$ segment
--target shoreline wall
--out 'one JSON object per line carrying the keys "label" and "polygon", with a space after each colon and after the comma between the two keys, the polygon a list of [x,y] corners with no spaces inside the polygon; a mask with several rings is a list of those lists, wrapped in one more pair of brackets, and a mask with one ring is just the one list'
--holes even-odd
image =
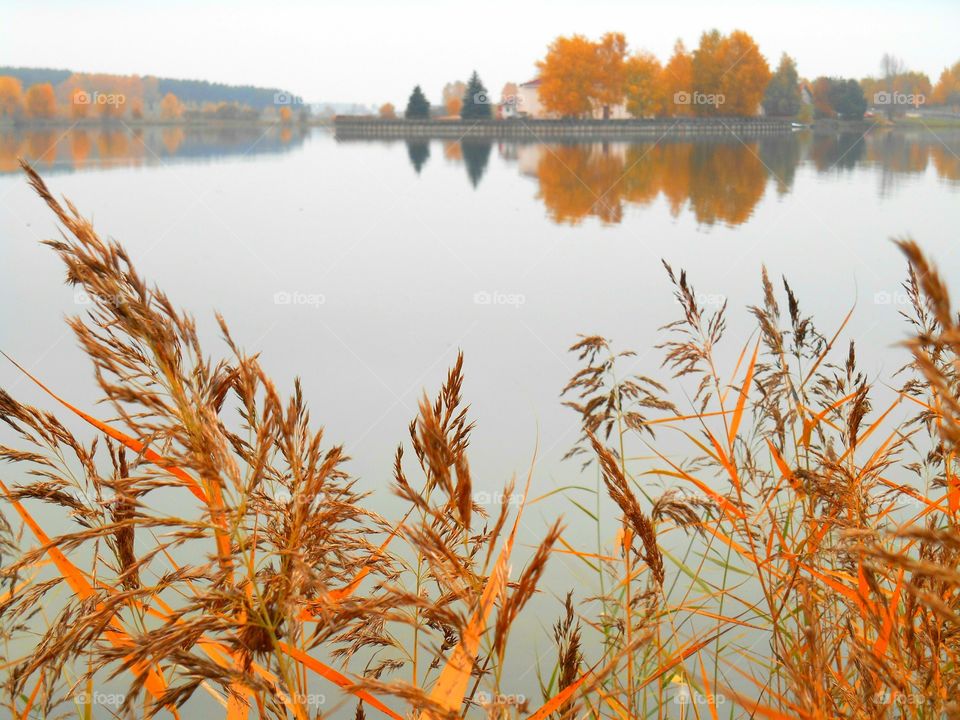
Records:
{"label": "shoreline wall", "polygon": [[763,118],[694,118],[607,120],[558,120],[536,119],[484,120],[477,121],[384,119],[354,116],[339,116],[334,119],[334,127],[337,138],[413,138],[460,139],[466,137],[526,139],[526,140],[553,139],[648,137],[695,135],[759,134],[788,133],[792,131],[792,122],[788,120]]}

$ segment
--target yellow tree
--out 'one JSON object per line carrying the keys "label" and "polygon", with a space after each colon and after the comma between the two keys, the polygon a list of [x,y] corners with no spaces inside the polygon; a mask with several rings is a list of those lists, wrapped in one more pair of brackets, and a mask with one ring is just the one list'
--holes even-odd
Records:
{"label": "yellow tree", "polygon": [[284,105],[279,108],[279,114],[280,122],[286,124],[290,124],[292,117],[292,112],[289,106]]}
{"label": "yellow tree", "polygon": [[394,104],[388,102],[382,105],[379,109],[379,117],[386,119],[392,119],[396,118],[396,113]]}
{"label": "yellow tree", "polygon": [[772,75],[769,65],[751,36],[744,31],[736,30],[722,40],[720,58],[722,70],[720,88],[725,100],[719,107],[719,114],[735,116],[752,116],[757,114],[764,94]]}
{"label": "yellow tree", "polygon": [[625,85],[626,107],[629,113],[635,117],[640,118],[663,115],[665,101],[664,94],[663,69],[655,56],[646,52],[636,53],[625,62]]}
{"label": "yellow tree", "polygon": [[960,106],[960,60],[951,67],[944,69],[939,78],[932,92],[932,102],[941,105]]}
{"label": "yellow tree", "polygon": [[89,113],[91,100],[91,94],[81,88],[75,87],[70,94],[70,115],[75,119],[82,119],[87,117]]}
{"label": "yellow tree", "polygon": [[593,109],[593,100],[596,90],[597,69],[595,65],[597,58],[596,45],[581,34],[568,37],[562,36],[557,38],[551,44],[544,59],[537,62],[541,82],[538,91],[539,99],[546,111],[560,116],[579,117],[591,116]]}
{"label": "yellow tree", "polygon": [[25,100],[26,112],[29,117],[35,119],[48,119],[54,117],[56,110],[56,101],[53,86],[49,83],[35,84],[29,88],[26,94]]}
{"label": "yellow tree", "polygon": [[0,117],[15,117],[19,115],[23,108],[22,87],[20,81],[16,78],[8,76],[0,76]]}
{"label": "yellow tree", "polygon": [[463,98],[466,91],[466,84],[461,81],[453,81],[445,85],[442,92],[442,102],[448,115],[452,116],[459,117],[463,104]]}
{"label": "yellow tree", "polygon": [[168,92],[162,99],[160,103],[160,110],[161,118],[167,120],[175,120],[180,118],[183,113],[183,105],[174,93]]}
{"label": "yellow tree", "polygon": [[688,116],[693,114],[692,106],[689,100],[693,90],[693,60],[691,55],[686,49],[682,41],[678,40],[675,44],[673,54],[668,62],[664,67],[661,76],[661,94],[664,99],[664,110],[666,114],[676,116]]}
{"label": "yellow tree", "polygon": [[624,94],[626,62],[626,50],[627,46],[625,36],[621,33],[608,32],[601,38],[600,42],[595,44],[596,59],[594,65],[596,73],[594,80],[594,91],[592,97],[593,103],[602,111],[602,115],[605,119],[610,117],[612,106],[618,105],[623,102]]}
{"label": "yellow tree", "polygon": [[725,102],[724,83],[726,52],[724,38],[717,29],[702,33],[698,47],[694,51],[692,57],[692,72],[693,88],[688,97],[683,98],[691,107],[694,115],[719,115],[720,105]]}

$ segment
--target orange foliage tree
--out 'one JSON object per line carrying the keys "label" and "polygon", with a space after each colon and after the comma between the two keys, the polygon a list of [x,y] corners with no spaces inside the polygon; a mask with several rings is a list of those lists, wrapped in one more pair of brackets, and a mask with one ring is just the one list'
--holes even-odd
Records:
{"label": "orange foliage tree", "polygon": [[20,81],[16,78],[8,76],[0,76],[0,117],[16,117],[21,113],[23,106],[22,87]]}
{"label": "orange foliage tree", "polygon": [[540,102],[547,111],[560,116],[579,117],[590,117],[593,113],[598,90],[597,78],[600,67],[598,61],[598,45],[580,34],[569,37],[558,37],[549,47],[546,57],[537,63],[541,81],[538,91]]}
{"label": "orange foliage tree", "polygon": [[692,94],[682,97],[697,115],[751,116],[756,114],[772,74],[768,64],[752,37],[743,31],[735,30],[727,37],[715,30],[703,33],[698,48],[693,52],[692,67]]}
{"label": "orange foliage tree", "polygon": [[725,99],[722,109],[722,114],[736,116],[752,116],[757,114],[767,86],[772,76],[768,62],[761,53],[754,39],[747,32],[736,30],[724,39],[722,61],[725,66],[721,86]]}
{"label": "orange foliage tree", "polygon": [[160,110],[161,118],[165,120],[175,120],[180,118],[183,113],[183,105],[174,93],[168,92],[162,99],[160,103]]}
{"label": "orange foliage tree", "polygon": [[25,104],[27,116],[34,119],[48,119],[54,117],[56,113],[56,100],[53,88],[50,83],[44,83],[31,86],[26,93]]}
{"label": "orange foliage tree", "polygon": [[394,104],[388,102],[383,104],[379,109],[379,117],[386,119],[392,119],[396,118],[396,113]]}
{"label": "orange foliage tree", "polygon": [[932,92],[932,102],[939,105],[960,106],[960,60],[952,66],[943,70]]}
{"label": "orange foliage tree", "polygon": [[630,114],[638,118],[659,116],[665,113],[667,99],[665,95],[664,71],[656,57],[646,52],[640,52],[629,58],[625,64],[625,85],[626,107]]}
{"label": "orange foliage tree", "polygon": [[70,109],[71,118],[78,119],[86,118],[89,114],[91,99],[91,94],[79,87],[75,87],[69,95]]}
{"label": "orange foliage tree", "polygon": [[688,103],[679,102],[683,97],[690,94],[693,88],[693,57],[686,49],[682,41],[677,40],[672,56],[663,69],[661,77],[661,85],[664,103],[665,114],[676,116],[688,116],[693,114],[692,106]]}
{"label": "orange foliage tree", "polygon": [[611,107],[622,103],[624,99],[627,43],[624,34],[611,32],[605,34],[595,46],[596,59],[595,64],[594,91],[592,99],[595,105],[599,107],[604,118],[610,118]]}
{"label": "orange foliage tree", "polygon": [[448,115],[459,117],[463,104],[463,98],[466,91],[466,84],[461,81],[453,81],[444,86],[441,100]]}

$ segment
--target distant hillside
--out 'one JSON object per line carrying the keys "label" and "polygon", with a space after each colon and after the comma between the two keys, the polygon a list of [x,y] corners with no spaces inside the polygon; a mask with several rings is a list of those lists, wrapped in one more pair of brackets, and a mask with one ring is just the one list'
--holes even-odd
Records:
{"label": "distant hillside", "polygon": [[[201,105],[205,103],[236,103],[260,110],[274,105],[276,94],[292,95],[288,91],[278,88],[230,85],[199,80],[187,80],[146,76],[141,76],[146,85],[155,87],[161,97],[170,91],[184,103]],[[0,76],[11,76],[19,79],[24,88],[40,83],[49,83],[55,87],[66,81],[75,74],[85,74],[68,70],[0,66]],[[108,77],[99,73],[96,78]],[[128,76],[115,76],[119,78]]]}

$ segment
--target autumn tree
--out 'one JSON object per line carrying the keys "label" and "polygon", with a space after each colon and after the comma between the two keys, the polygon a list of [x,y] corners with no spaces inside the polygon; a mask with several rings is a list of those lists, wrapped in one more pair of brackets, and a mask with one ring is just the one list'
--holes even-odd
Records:
{"label": "autumn tree", "polygon": [[600,107],[603,119],[608,119],[611,114],[611,107],[621,104],[624,99],[627,43],[623,34],[610,32],[605,34],[595,46],[595,52],[596,56],[593,100],[594,104]]}
{"label": "autumn tree", "polygon": [[466,84],[461,81],[454,81],[446,84],[443,89],[442,96],[442,102],[448,115],[453,116],[459,116],[463,105],[463,98],[466,91]]}
{"label": "autumn tree", "polygon": [[462,97],[462,104],[460,112],[460,117],[465,120],[491,119],[492,115],[491,100],[488,92],[475,70],[471,76]]}
{"label": "autumn tree", "polygon": [[592,113],[595,88],[595,75],[596,45],[582,35],[574,35],[569,37],[560,36],[551,43],[544,59],[537,62],[541,82],[538,90],[539,100],[548,112],[567,117],[589,117]]}
{"label": "autumn tree", "polygon": [[430,105],[419,84],[413,90],[409,98],[405,113],[406,119],[428,119],[430,115]]}
{"label": "autumn tree", "polygon": [[48,119],[54,117],[56,113],[56,101],[53,86],[49,83],[43,83],[31,86],[28,90],[25,97],[25,103],[26,113],[29,118],[36,119]]}
{"label": "autumn tree", "polygon": [[802,102],[799,83],[799,78],[794,60],[784,53],[781,58],[777,69],[770,81],[765,92],[762,105],[766,114],[770,116],[777,116],[792,117],[798,114],[801,108]]}
{"label": "autumn tree", "polygon": [[960,60],[952,66],[943,70],[932,92],[932,102],[940,105],[955,106],[960,106]]}
{"label": "autumn tree", "polygon": [[387,119],[395,119],[396,117],[395,106],[391,103],[387,102],[380,106],[378,113],[380,118]]}
{"label": "autumn tree", "polygon": [[702,34],[699,46],[693,53],[692,68],[693,92],[684,99],[692,105],[694,114],[707,115],[751,116],[756,114],[771,76],[769,67],[752,37],[743,31],[735,30],[728,36],[724,36],[715,29]]}
{"label": "autumn tree", "polygon": [[285,105],[279,107],[279,118],[281,123],[285,124],[289,124],[292,119],[292,111],[289,106]]}
{"label": "autumn tree", "polygon": [[665,110],[670,109],[666,114],[677,116],[688,116],[693,114],[692,104],[680,101],[691,95],[693,88],[693,57],[686,49],[682,41],[676,40],[672,56],[663,69],[661,76],[661,90],[665,105]]}
{"label": "autumn tree", "polygon": [[656,57],[646,52],[641,52],[630,57],[624,65],[626,109],[634,117],[640,118],[663,115],[666,109],[666,99],[664,95],[664,71]]}
{"label": "autumn tree", "polygon": [[160,103],[160,114],[162,119],[167,120],[178,120],[183,114],[183,105],[176,95],[169,91],[162,99]]}
{"label": "autumn tree", "polygon": [[133,120],[142,120],[144,115],[143,108],[143,100],[139,97],[134,97],[130,104],[130,115]]}
{"label": "autumn tree", "polygon": [[14,118],[19,116],[23,109],[23,97],[22,87],[20,81],[16,78],[8,76],[0,76],[0,117]]}
{"label": "autumn tree", "polygon": [[725,97],[722,114],[737,116],[755,116],[761,106],[762,98],[771,78],[771,72],[767,62],[753,38],[747,32],[735,30],[724,40],[723,53],[724,70],[722,87]]}
{"label": "autumn tree", "polygon": [[83,119],[89,116],[91,105],[91,94],[79,87],[75,87],[69,95],[70,103],[70,114],[73,119]]}

